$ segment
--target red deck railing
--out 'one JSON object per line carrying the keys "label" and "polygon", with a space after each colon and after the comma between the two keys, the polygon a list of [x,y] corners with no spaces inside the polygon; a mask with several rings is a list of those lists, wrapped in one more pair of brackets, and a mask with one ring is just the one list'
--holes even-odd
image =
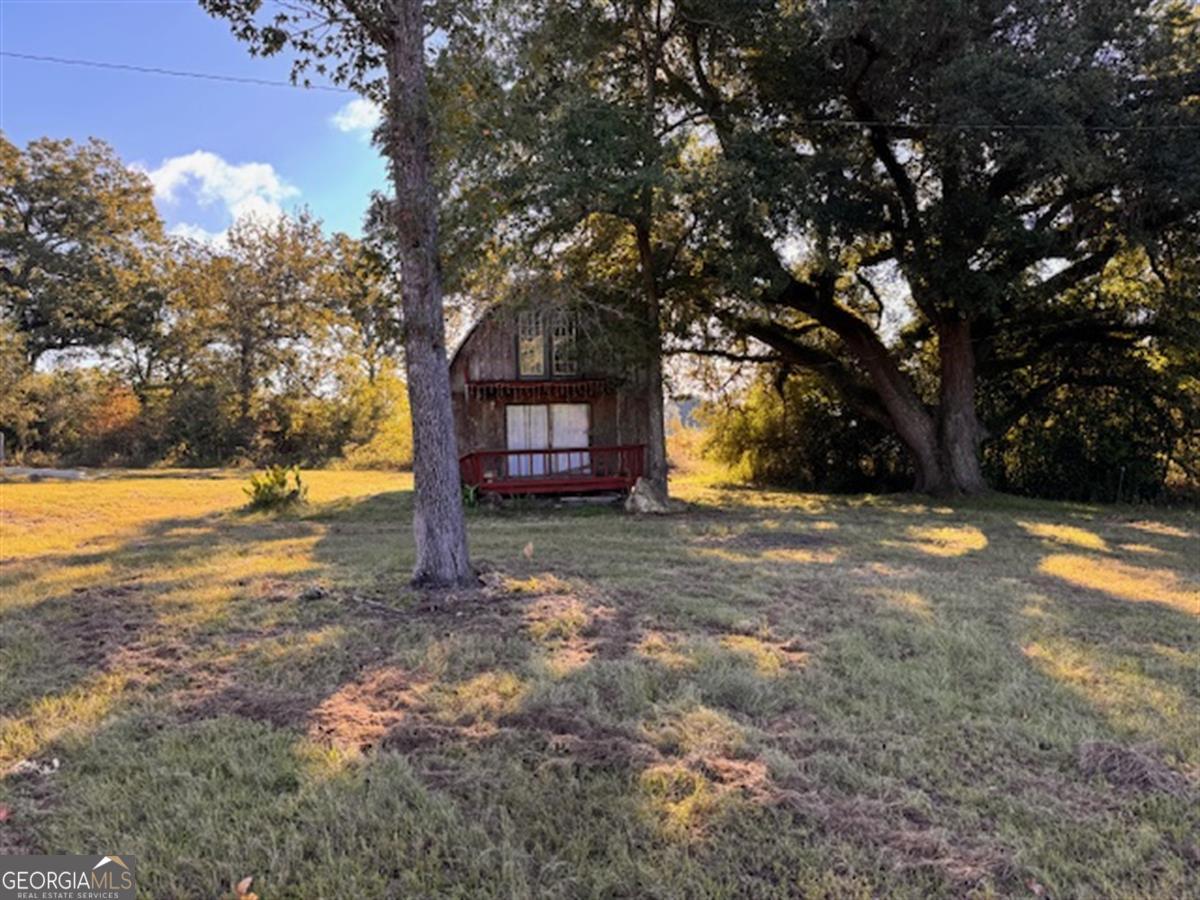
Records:
{"label": "red deck railing", "polygon": [[485,492],[512,494],[543,493],[565,493],[606,490],[622,490],[630,488],[644,472],[644,445],[523,450],[485,450],[466,454],[460,460],[460,470],[463,483]]}

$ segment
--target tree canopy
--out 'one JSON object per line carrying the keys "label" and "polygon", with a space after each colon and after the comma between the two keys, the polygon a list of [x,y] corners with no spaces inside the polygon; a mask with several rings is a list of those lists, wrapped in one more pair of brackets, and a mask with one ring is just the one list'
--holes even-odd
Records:
{"label": "tree canopy", "polygon": [[[446,127],[478,131],[463,162],[449,164],[460,184],[455,199],[492,209],[492,233],[562,248],[563,219],[630,215],[639,197],[651,193],[656,245],[686,278],[665,314],[687,347],[746,356],[765,346],[775,364],[817,372],[849,406],[894,431],[908,452],[922,490],[976,492],[985,486],[979,450],[990,424],[981,420],[978,381],[1033,370],[1040,359],[1137,346],[1164,333],[1173,304],[1110,303],[1100,285],[1115,267],[1135,267],[1134,278],[1151,284],[1155,261],[1195,227],[1200,206],[1200,84],[1198,12],[1183,3],[1023,0],[1019,2],[875,0],[837,4],[682,2],[553,3],[494,0],[486,28],[508,32],[489,44],[491,66],[447,66],[445,93],[467,98]],[[1094,376],[1060,364],[1051,375],[1056,382]],[[937,362],[917,378],[914,360],[928,351]],[[639,118],[636,97],[655,96],[648,118]]]}
{"label": "tree canopy", "polygon": [[0,134],[0,309],[19,334],[30,363],[36,363],[45,353],[74,347],[102,347],[145,325],[157,302],[152,267],[153,248],[163,240],[161,223],[152,201],[153,191],[147,176],[124,166],[107,143],[94,139],[85,144],[45,138],[31,142],[23,152]]}

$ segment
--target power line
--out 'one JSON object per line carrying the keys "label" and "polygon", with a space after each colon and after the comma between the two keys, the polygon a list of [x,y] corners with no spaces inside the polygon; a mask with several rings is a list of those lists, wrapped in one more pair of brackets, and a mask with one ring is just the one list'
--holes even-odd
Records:
{"label": "power line", "polygon": [[875,127],[916,130],[1003,131],[1023,131],[1027,132],[1050,131],[1081,131],[1095,133],[1184,131],[1200,130],[1200,124],[1102,125],[975,123],[962,123],[927,121],[900,121],[845,119],[814,119],[799,123],[797,127],[847,126],[852,127]]}
{"label": "power line", "polygon": [[187,71],[147,66],[33,54],[9,51],[0,51],[0,56],[29,61],[133,72],[143,74],[161,75],[249,85],[306,89],[347,94],[354,94],[353,90],[332,85],[301,85],[289,81],[273,80],[252,77]]}
{"label": "power line", "polygon": [[[967,123],[916,121],[907,122],[897,121],[830,118],[814,119],[799,123],[799,127],[846,127],[859,128],[876,127],[900,129],[1039,132],[1052,131],[1081,131],[1091,133],[1155,132],[1200,131],[1200,125],[1186,124],[1111,125]],[[345,94],[356,94],[353,90],[332,85],[302,85],[287,81],[211,73],[203,73],[147,66],[7,51],[0,51],[0,56],[29,61],[170,76],[249,85],[306,89]]]}

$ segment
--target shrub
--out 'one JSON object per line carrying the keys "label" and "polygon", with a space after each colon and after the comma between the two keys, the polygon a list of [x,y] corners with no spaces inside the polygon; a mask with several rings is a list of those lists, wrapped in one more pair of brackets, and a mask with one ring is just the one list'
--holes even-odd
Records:
{"label": "shrub", "polygon": [[407,420],[395,416],[380,424],[379,429],[367,442],[360,444],[348,444],[344,450],[343,461],[344,467],[352,469],[411,469],[413,450],[411,426]]}
{"label": "shrub", "polygon": [[732,406],[712,407],[705,413],[709,436],[706,451],[730,468],[732,475],[752,482],[800,489],[854,492],[906,489],[911,483],[907,459],[897,439],[881,426],[847,410],[812,374],[797,374],[783,382],[781,391],[765,379],[756,382]]}
{"label": "shrub", "polygon": [[250,480],[250,486],[244,489],[249,499],[248,508],[252,510],[278,510],[285,509],[305,503],[307,498],[307,486],[303,484],[298,467],[271,466],[260,475],[253,475]]}

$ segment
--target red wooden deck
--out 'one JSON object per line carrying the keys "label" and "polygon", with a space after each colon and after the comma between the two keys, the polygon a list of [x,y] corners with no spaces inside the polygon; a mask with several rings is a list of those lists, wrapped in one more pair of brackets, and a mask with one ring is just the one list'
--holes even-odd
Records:
{"label": "red wooden deck", "polygon": [[460,470],[463,483],[483,492],[503,494],[565,494],[629,489],[644,472],[644,444],[599,447],[563,448],[539,450],[488,450],[469,453],[460,458]]}

